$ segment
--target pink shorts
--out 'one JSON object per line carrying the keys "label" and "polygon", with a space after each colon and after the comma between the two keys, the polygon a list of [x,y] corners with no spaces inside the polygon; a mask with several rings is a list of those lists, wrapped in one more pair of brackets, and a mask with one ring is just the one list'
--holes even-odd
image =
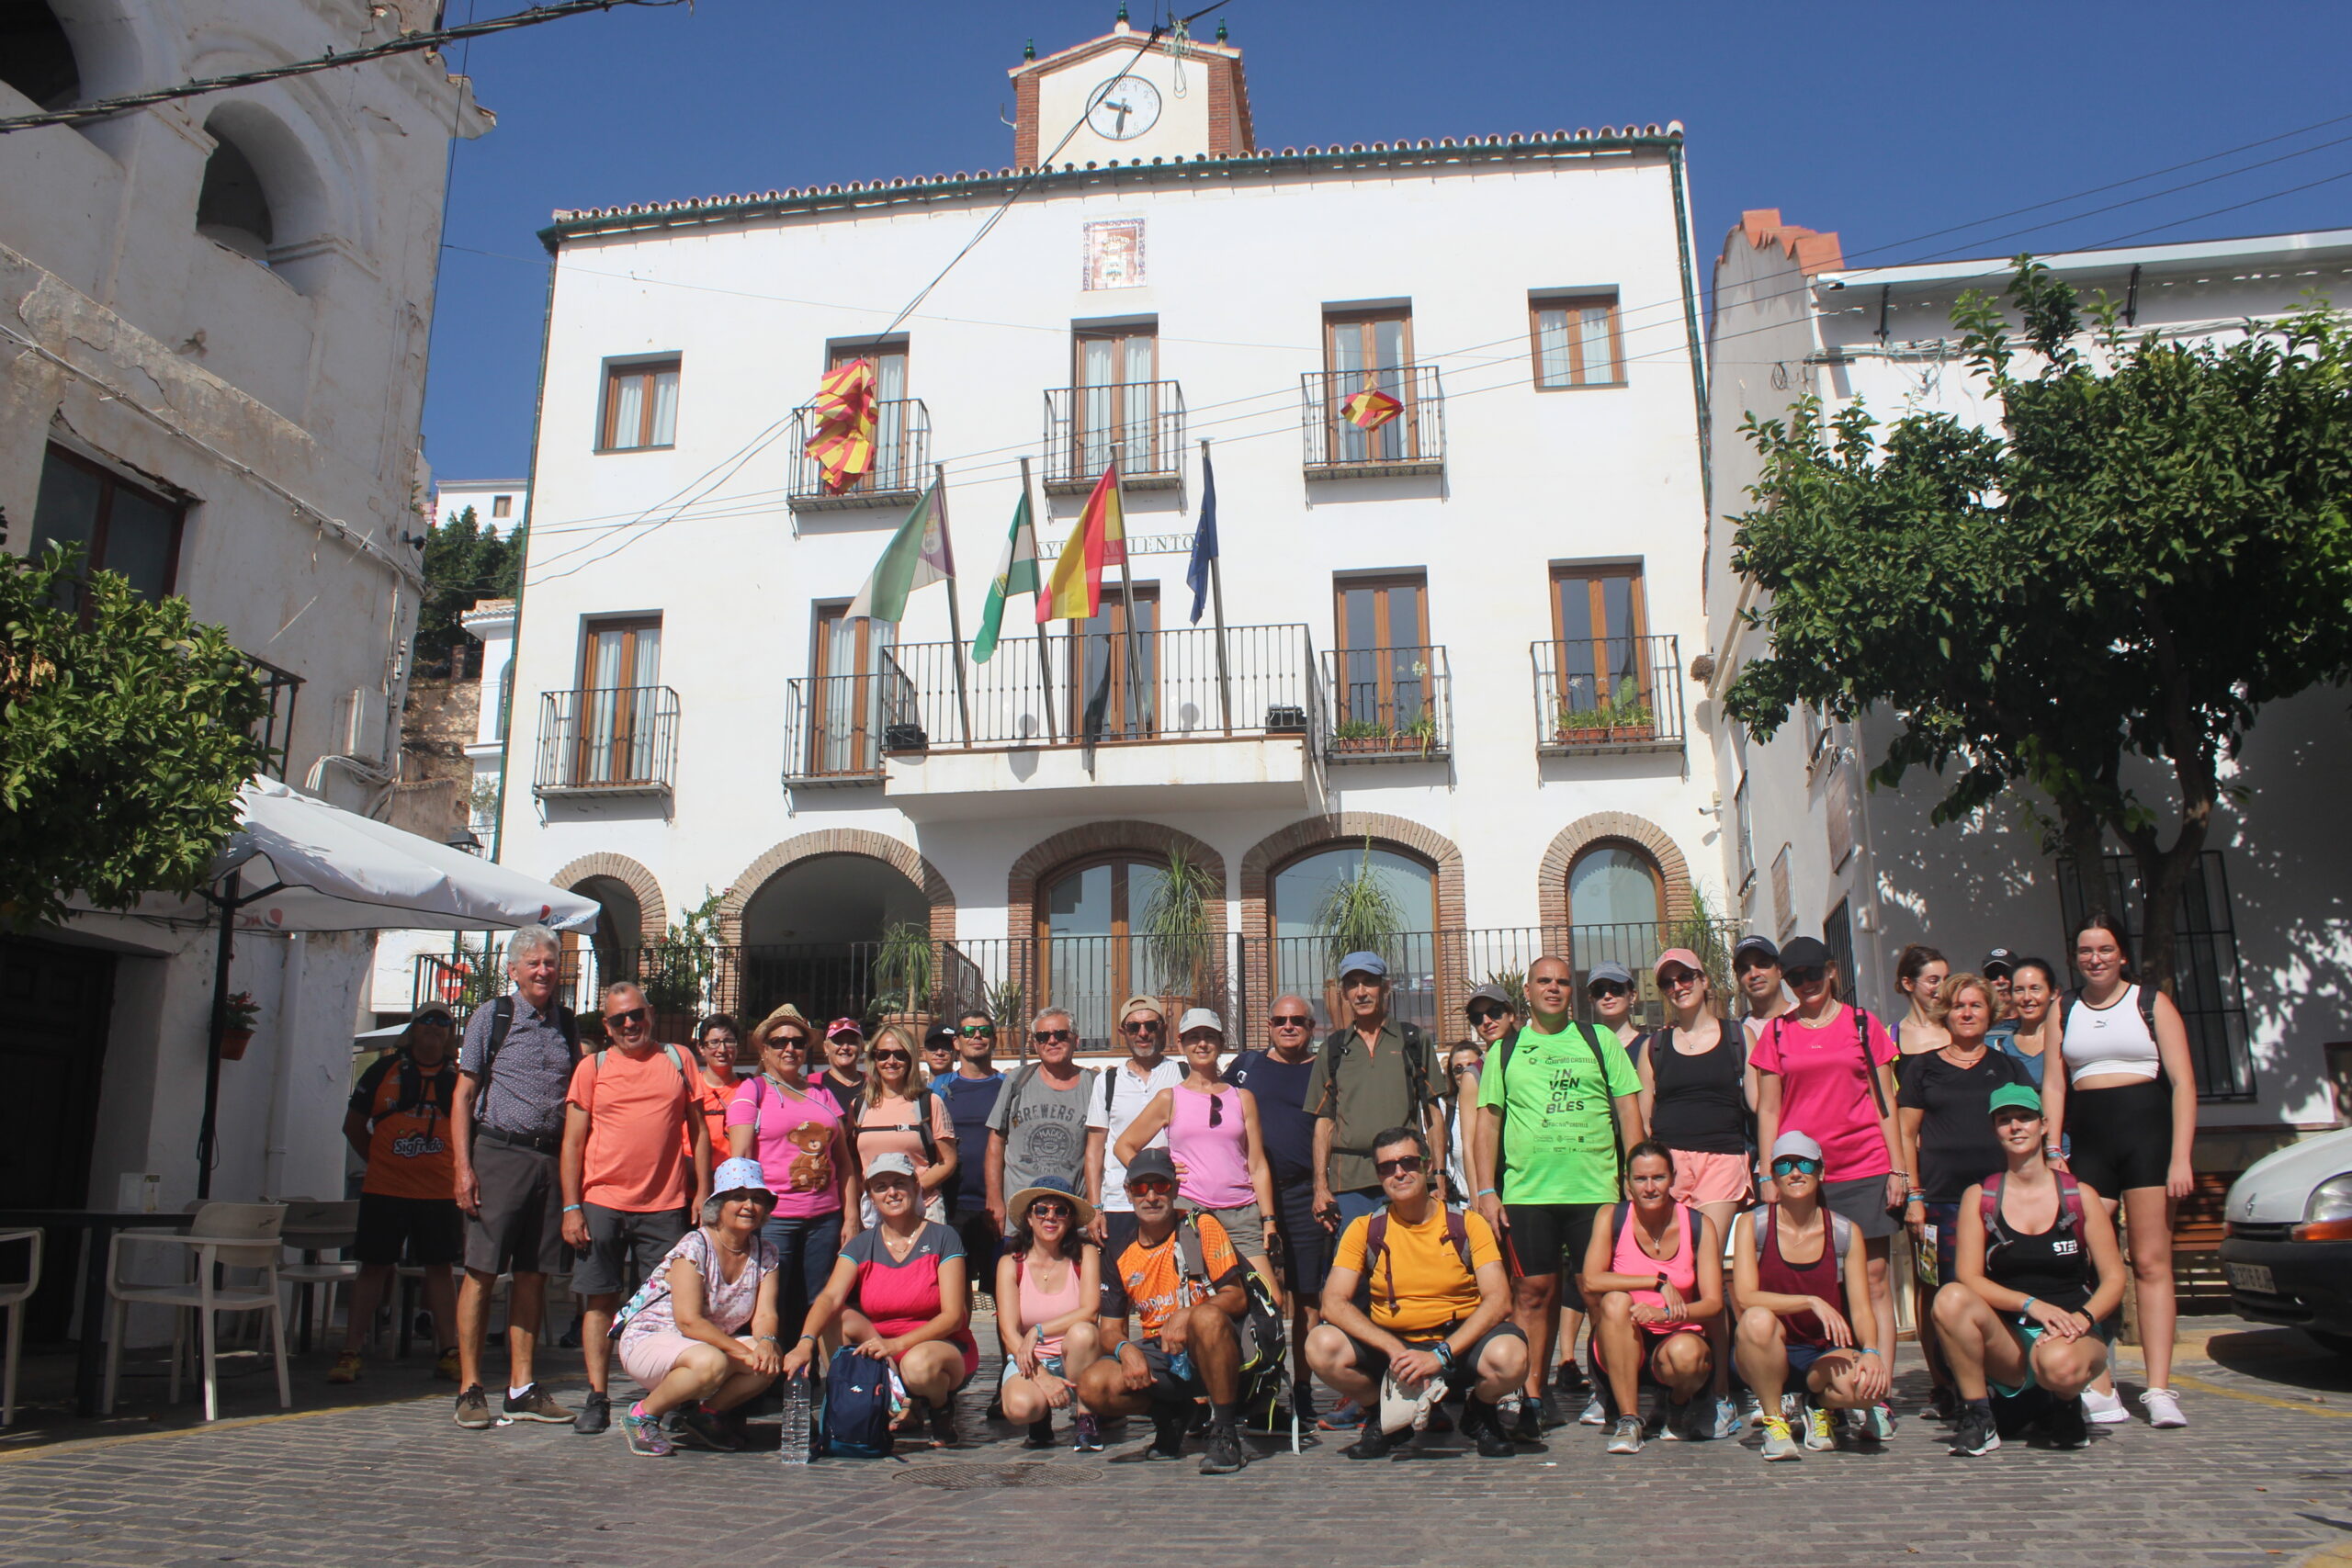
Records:
{"label": "pink shorts", "polygon": [[1674,1174],[1669,1194],[1676,1202],[1695,1206],[1724,1201],[1744,1202],[1752,1195],[1751,1166],[1747,1156],[1674,1150]]}
{"label": "pink shorts", "polygon": [[[651,1393],[675,1367],[680,1356],[689,1346],[705,1343],[673,1331],[651,1330],[638,1334],[625,1333],[616,1349],[623,1371],[647,1392]],[[738,1336],[748,1346],[751,1342],[749,1336]]]}

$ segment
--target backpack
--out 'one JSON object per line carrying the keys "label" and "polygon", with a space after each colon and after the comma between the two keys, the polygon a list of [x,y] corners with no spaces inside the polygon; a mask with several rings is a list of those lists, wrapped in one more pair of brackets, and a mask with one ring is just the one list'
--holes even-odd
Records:
{"label": "backpack", "polygon": [[[492,1021],[479,1076],[485,1091],[492,1077],[494,1062],[511,1030],[514,1010],[513,995],[509,993],[495,998],[492,1004]],[[556,1022],[570,1048],[571,1061],[575,1066],[581,1055],[577,1016],[571,1009],[559,1004],[555,1010]]]}
{"label": "backpack", "polygon": [[[1271,1404],[1283,1385],[1288,1367],[1283,1317],[1259,1270],[1245,1261],[1239,1264],[1246,1301],[1245,1311],[1235,1325],[1240,1354],[1240,1404],[1246,1409]],[[1198,1213],[1187,1210],[1179,1216],[1177,1241],[1181,1263],[1185,1274],[1206,1292],[1214,1285],[1207,1276]]]}
{"label": "backpack", "polygon": [[[1589,1027],[1571,1020],[1567,1026],[1568,1032],[1581,1036],[1591,1054],[1599,1078],[1600,1091],[1608,1109],[1620,1187],[1623,1190],[1625,1158],[1625,1148],[1615,1095],[1611,1090],[1606,1070],[1606,1063],[1597,1036]],[[1499,1043],[1495,1066],[1498,1077],[1498,1098],[1508,1109],[1507,1084],[1509,1065],[1521,1032],[1516,1027]],[[1494,1185],[1499,1190],[1508,1161],[1503,1148],[1510,1121],[1506,1112],[1498,1134],[1497,1165]]]}
{"label": "backpack", "polygon": [[[1363,1269],[1357,1287],[1353,1304],[1368,1314],[1372,1299],[1372,1280],[1376,1262],[1386,1269],[1389,1298],[1393,1306],[1397,1301],[1387,1242],[1390,1212],[1385,1205],[1368,1217]],[[1465,1273],[1476,1280],[1465,1221],[1460,1211],[1443,1207],[1445,1237],[1459,1259]]]}
{"label": "backpack", "polygon": [[[1843,1263],[1852,1232],[1852,1223],[1845,1216],[1824,1206],[1831,1225],[1830,1242],[1833,1255],[1838,1263],[1841,1283]],[[1760,1258],[1767,1241],[1768,1223],[1778,1206],[1759,1203],[1751,1213],[1754,1242]]]}
{"label": "backpack", "polygon": [[449,1115],[456,1075],[454,1061],[446,1061],[429,1078],[404,1049],[397,1057],[398,1086],[391,1114],[404,1114],[423,1110],[444,1116]]}
{"label": "backpack", "polygon": [[[1980,1199],[1980,1214],[1987,1240],[1986,1250],[1987,1259],[2015,1239],[1999,1222],[1999,1207],[2007,1172],[2002,1171],[1983,1185]],[[2085,1211],[2079,1185],[2071,1174],[2052,1171],[2058,1182],[2061,1202],[2057,1226],[2060,1232],[2080,1235],[2085,1223]]]}
{"label": "backpack", "polygon": [[[1411,1116],[1420,1116],[1433,1099],[1429,1090],[1427,1054],[1431,1050],[1428,1035],[1413,1023],[1397,1021],[1407,1072]],[[1320,1054],[1328,1059],[1322,1097],[1318,1104],[1318,1115],[1329,1111],[1337,1090],[1337,1078],[1340,1068],[1357,1036],[1351,1025],[1336,1030],[1323,1042]]]}
{"label": "backpack", "polygon": [[891,1426],[897,1374],[889,1361],[864,1355],[846,1344],[833,1353],[824,1382],[821,1411],[822,1451],[837,1457],[869,1459],[892,1457],[895,1437]]}

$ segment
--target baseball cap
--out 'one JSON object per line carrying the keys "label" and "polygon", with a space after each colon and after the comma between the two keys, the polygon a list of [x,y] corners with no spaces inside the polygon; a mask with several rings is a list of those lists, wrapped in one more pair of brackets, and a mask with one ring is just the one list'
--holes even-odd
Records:
{"label": "baseball cap", "polygon": [[2017,962],[2017,955],[2007,947],[1995,947],[1988,951],[1980,966],[1979,972],[1988,978],[2013,974]]}
{"label": "baseball cap", "polygon": [[1515,1013],[1516,1010],[1506,989],[1499,983],[1488,982],[1475,987],[1464,1002],[1465,1011],[1483,1003]]}
{"label": "baseball cap", "polygon": [[1750,934],[1741,939],[1733,949],[1733,961],[1736,967],[1743,958],[1753,955],[1765,963],[1777,966],[1782,962],[1779,948],[1771,940],[1760,934]]}
{"label": "baseball cap", "polygon": [[1668,950],[1659,955],[1653,967],[1654,976],[1662,971],[1670,964],[1678,964],[1685,968],[1703,976],[1706,970],[1696,953],[1686,948],[1678,947]]}
{"label": "baseball cap", "polygon": [[902,1176],[912,1181],[918,1175],[912,1157],[904,1152],[891,1151],[877,1155],[868,1163],[864,1171],[864,1179],[869,1182],[883,1175]]}
{"label": "baseball cap", "polygon": [[1220,1016],[1213,1010],[1194,1006],[1182,1016],[1178,1031],[1180,1036],[1197,1029],[1213,1030],[1221,1036],[1226,1032]]}
{"label": "baseball cap", "polygon": [[952,1048],[957,1037],[956,1026],[944,1021],[933,1025],[923,1037],[922,1045],[924,1049],[942,1048]]}
{"label": "baseball cap", "polygon": [[1128,998],[1120,1007],[1117,1017],[1122,1024],[1131,1013],[1140,1010],[1148,1011],[1165,1022],[1164,1007],[1159,998],[1145,994],[1137,994]]}
{"label": "baseball cap", "polygon": [[1791,1130],[1781,1133],[1776,1139],[1770,1152],[1770,1158],[1776,1160],[1784,1156],[1794,1156],[1821,1161],[1825,1156],[1821,1145],[1814,1139],[1801,1131]]}
{"label": "baseball cap", "polygon": [[1340,960],[1337,972],[1338,977],[1342,980],[1351,974],[1360,973],[1380,979],[1387,978],[1389,970],[1385,961],[1376,953],[1367,951],[1356,951],[1347,954]]}
{"label": "baseball cap", "polygon": [[2044,1114],[2040,1094],[2031,1087],[2024,1084],[2006,1084],[1993,1090],[1988,1100],[1988,1115],[2005,1109],[2020,1109],[2037,1116]]}
{"label": "baseball cap", "polygon": [[1131,1187],[1139,1178],[1159,1177],[1173,1184],[1179,1179],[1171,1155],[1167,1149],[1148,1147],[1138,1153],[1135,1159],[1126,1163],[1124,1179],[1125,1184]]}
{"label": "baseball cap", "polygon": [[415,1009],[407,1022],[410,1027],[428,1020],[435,1020],[454,1026],[454,1014],[449,1007],[438,1001],[429,1001]]}
{"label": "baseball cap", "polygon": [[1820,967],[1831,962],[1832,958],[1828,949],[1820,940],[1808,936],[1799,936],[1792,940],[1780,950],[1780,962],[1784,970],[1797,971]]}
{"label": "baseball cap", "polygon": [[1613,960],[1605,960],[1592,965],[1587,976],[1587,986],[1599,982],[1610,982],[1632,987],[1634,982],[1633,975],[1625,965]]}
{"label": "baseball cap", "polygon": [[747,1157],[730,1157],[721,1162],[712,1177],[712,1196],[722,1199],[738,1192],[754,1192],[774,1200],[775,1195],[766,1183],[763,1168],[757,1159]]}
{"label": "baseball cap", "polygon": [[847,1017],[838,1017],[826,1027],[825,1037],[828,1041],[845,1035],[852,1035],[862,1041],[866,1033],[858,1020]]}

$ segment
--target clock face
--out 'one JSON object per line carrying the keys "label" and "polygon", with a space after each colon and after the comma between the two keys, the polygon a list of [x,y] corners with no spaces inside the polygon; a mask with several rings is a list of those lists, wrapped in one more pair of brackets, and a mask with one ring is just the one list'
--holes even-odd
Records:
{"label": "clock face", "polygon": [[1159,91],[1148,82],[1133,75],[1122,75],[1103,84],[1089,97],[1088,124],[1100,137],[1122,141],[1142,135],[1155,125],[1163,106]]}

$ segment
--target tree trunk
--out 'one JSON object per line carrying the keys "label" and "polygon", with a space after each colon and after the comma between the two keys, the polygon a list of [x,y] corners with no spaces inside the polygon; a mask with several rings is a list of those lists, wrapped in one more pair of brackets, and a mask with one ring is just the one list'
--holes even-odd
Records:
{"label": "tree trunk", "polygon": [[2110,902],[2110,891],[2106,878],[2105,820],[2095,807],[2077,800],[2061,799],[2056,802],[2061,815],[2059,852],[2075,875],[2085,912],[2105,909]]}

